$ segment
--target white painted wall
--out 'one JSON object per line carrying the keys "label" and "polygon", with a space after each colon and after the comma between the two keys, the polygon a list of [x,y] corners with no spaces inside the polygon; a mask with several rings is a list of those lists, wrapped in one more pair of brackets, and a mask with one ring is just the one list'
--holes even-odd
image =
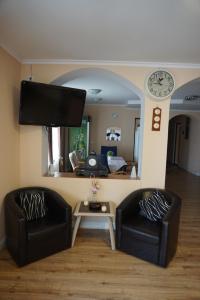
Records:
{"label": "white painted wall", "polygon": [[[169,107],[170,99],[159,102],[152,100],[145,96],[141,109],[141,113],[144,120],[141,125],[141,130],[143,137],[141,176],[140,181],[130,180],[112,180],[100,179],[101,183],[101,189],[98,196],[103,200],[107,199],[112,200],[116,203],[120,203],[126,194],[140,187],[145,187],[149,186],[156,187],[164,187],[165,183],[165,176],[166,156],[168,129]],[[30,184],[45,184],[46,186],[55,187],[58,192],[61,192],[73,206],[76,200],[80,200],[87,197],[90,184],[90,179],[48,178],[42,177],[42,159],[41,155],[42,151],[42,129],[29,126],[21,126],[20,139],[20,182],[22,186]],[[33,65],[32,72],[34,80],[48,83],[53,81],[65,73],[78,69],[92,67],[87,65],[41,65]],[[131,82],[144,93],[144,84],[145,78],[152,69],[146,68],[118,66],[110,66],[106,65],[101,67],[123,77]],[[200,70],[182,70],[169,70],[174,73],[178,86],[192,79],[200,76]],[[154,132],[151,130],[152,120],[152,109],[158,105],[162,110],[161,132]],[[23,65],[21,78],[24,79],[28,77],[30,73],[30,65]],[[77,185],[80,188],[77,190]]]}

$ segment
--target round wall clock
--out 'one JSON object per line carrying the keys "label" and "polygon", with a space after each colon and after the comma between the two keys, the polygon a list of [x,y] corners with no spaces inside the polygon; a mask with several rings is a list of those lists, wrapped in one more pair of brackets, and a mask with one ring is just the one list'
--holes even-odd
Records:
{"label": "round wall clock", "polygon": [[149,95],[154,98],[158,100],[161,100],[166,98],[170,96],[173,92],[175,88],[175,83],[174,76],[169,72],[165,70],[156,70],[148,75],[148,76],[145,83],[145,87]]}

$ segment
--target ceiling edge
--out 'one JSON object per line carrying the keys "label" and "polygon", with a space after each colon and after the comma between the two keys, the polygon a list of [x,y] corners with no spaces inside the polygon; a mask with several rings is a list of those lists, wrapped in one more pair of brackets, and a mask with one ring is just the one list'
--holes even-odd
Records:
{"label": "ceiling edge", "polygon": [[23,63],[22,59],[20,58],[19,57],[13,50],[11,50],[4,45],[2,44],[0,44],[0,47],[3,49],[10,55],[14,58],[20,63]]}
{"label": "ceiling edge", "polygon": [[200,69],[200,64],[190,63],[180,63],[162,62],[158,62],[128,61],[120,61],[100,60],[81,60],[61,59],[25,59],[21,60],[22,64],[72,64],[93,65],[107,65],[118,66],[139,67],[162,68],[171,68],[190,69]]}

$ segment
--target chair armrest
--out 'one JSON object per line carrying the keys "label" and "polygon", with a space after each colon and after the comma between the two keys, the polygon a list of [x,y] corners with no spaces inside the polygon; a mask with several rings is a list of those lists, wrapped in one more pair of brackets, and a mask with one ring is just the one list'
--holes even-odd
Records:
{"label": "chair armrest", "polygon": [[15,197],[13,193],[10,193],[6,195],[5,200],[5,220],[6,238],[6,242],[7,246],[18,265],[21,266],[24,264],[26,255],[26,243],[27,239],[26,228],[26,222],[25,217],[23,211],[17,204],[15,200]]}
{"label": "chair armrest", "polygon": [[176,218],[176,216],[178,209],[180,212],[181,206],[181,198],[177,195],[174,193],[170,191],[167,191],[167,195],[171,200],[172,201],[171,206],[169,210],[163,219],[163,222],[167,222],[169,223],[173,221],[173,218]]}
{"label": "chair armrest", "polygon": [[128,217],[137,213],[139,208],[138,207],[138,203],[140,199],[141,201],[142,190],[137,190],[128,195],[119,205],[116,209],[116,246],[119,250],[121,242],[121,227],[125,219],[130,218]]}
{"label": "chair armrest", "polygon": [[159,259],[160,261],[160,265],[165,267],[174,255],[176,251],[178,238],[179,226],[180,217],[181,205],[181,201],[180,197],[171,192],[168,192],[168,195],[170,195],[172,202],[171,206],[168,212],[163,219],[162,222],[161,242],[160,247],[160,255]]}
{"label": "chair armrest", "polygon": [[64,198],[54,191],[50,190],[46,190],[45,193],[47,195],[46,200],[47,205],[48,209],[48,214],[49,212],[52,216],[56,216],[60,221],[67,222],[65,221],[69,222],[72,218],[72,207],[63,199]]}
{"label": "chair armrest", "polygon": [[116,215],[121,218],[121,220],[128,217],[128,216],[132,215],[138,211],[138,204],[139,202],[142,198],[142,194],[143,190],[138,190],[136,191],[135,191],[130,194],[121,202],[117,208]]}
{"label": "chair armrest", "polygon": [[6,195],[4,200],[5,202],[5,207],[6,211],[12,210],[13,212],[14,215],[15,213],[16,218],[21,219],[23,219],[25,222],[25,216],[23,211],[17,203],[16,201],[16,197],[15,197],[14,193],[10,192],[12,193],[10,193]]}
{"label": "chair armrest", "polygon": [[67,242],[67,247],[71,247],[72,233],[72,208],[63,198],[63,197],[54,191],[45,189],[45,193],[47,194],[47,198],[46,200],[48,208],[48,215],[55,220],[66,223],[67,225],[66,233],[66,237],[68,237]]}

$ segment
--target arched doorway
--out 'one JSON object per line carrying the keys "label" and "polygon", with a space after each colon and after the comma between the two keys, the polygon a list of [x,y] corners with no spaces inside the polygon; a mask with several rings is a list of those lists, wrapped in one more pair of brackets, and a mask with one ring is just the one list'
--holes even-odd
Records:
{"label": "arched doorway", "polygon": [[168,139],[167,160],[167,168],[175,166],[180,167],[185,169],[187,168],[187,164],[189,152],[188,146],[189,130],[190,119],[188,116],[184,115],[178,115],[169,120],[169,124]]}
{"label": "arched doorway", "polygon": [[185,84],[177,89],[172,96],[172,99],[170,107],[170,115],[168,137],[167,165],[167,171],[171,167],[178,167],[183,169],[195,175],[200,176],[200,161],[199,157],[200,147],[200,84],[200,77]]}
{"label": "arched doorway", "polygon": [[[87,153],[93,150],[98,154],[102,145],[115,146],[118,148],[117,155],[124,157],[124,160],[133,162],[134,158],[134,142],[135,120],[140,118],[140,113],[143,108],[143,94],[133,83],[119,75],[110,71],[100,68],[83,68],[64,74],[52,82],[53,84],[77,88],[85,89],[87,93],[85,110],[86,116],[90,116],[89,120],[92,120],[90,128],[90,135],[88,149]],[[59,136],[66,136],[65,141],[59,149],[63,149],[59,159],[65,160],[62,166],[69,166],[68,158],[69,148],[69,130],[64,129],[66,131]],[[121,140],[116,141],[114,140],[106,140],[106,132],[108,129],[113,127],[121,129]],[[141,154],[141,144],[139,141],[139,157],[138,159],[139,169],[141,169]],[[66,171],[65,167],[62,171]]]}

